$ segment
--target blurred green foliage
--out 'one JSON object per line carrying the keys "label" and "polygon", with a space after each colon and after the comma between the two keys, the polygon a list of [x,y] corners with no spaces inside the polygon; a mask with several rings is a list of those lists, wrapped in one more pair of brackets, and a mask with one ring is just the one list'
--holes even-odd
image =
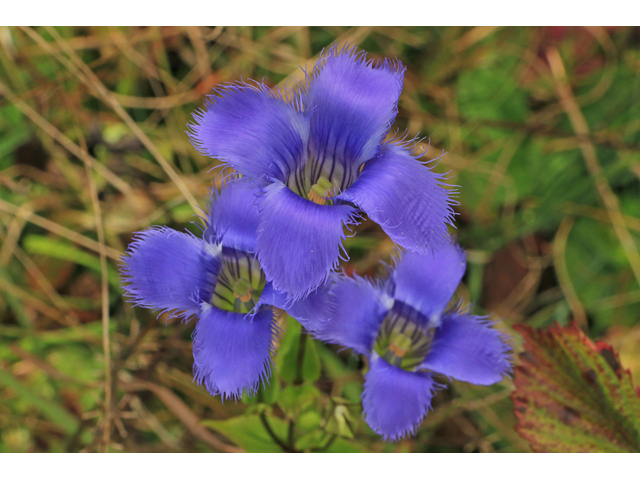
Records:
{"label": "blurred green foliage", "polygon": [[[217,161],[197,155],[184,133],[191,114],[215,85],[240,79],[264,79],[268,85],[283,85],[306,64],[311,68],[320,51],[332,43],[354,42],[374,56],[398,58],[408,67],[395,128],[425,137],[426,159],[440,158],[435,169],[450,172],[460,190],[456,233],[470,260],[458,298],[476,303],[477,313],[494,313],[508,330],[516,323],[539,327],[575,318],[591,338],[606,338],[640,383],[640,260],[637,253],[640,228],[640,30],[636,28],[492,28],[299,27],[115,28],[100,27],[0,28],[0,422],[0,451],[337,451],[412,452],[439,451],[528,451],[529,445],[515,432],[510,380],[491,387],[476,387],[457,382],[435,396],[434,407],[416,436],[394,444],[382,442],[361,419],[362,361],[348,352],[319,343],[300,331],[299,324],[283,316],[275,371],[269,386],[252,399],[223,403],[192,382],[191,324],[186,325],[125,304],[117,282],[118,259],[134,233],[155,224],[194,230],[195,203],[204,206]],[[367,276],[379,272],[379,260],[389,260],[395,247],[376,224],[365,221],[346,245],[351,259],[344,269]]]}

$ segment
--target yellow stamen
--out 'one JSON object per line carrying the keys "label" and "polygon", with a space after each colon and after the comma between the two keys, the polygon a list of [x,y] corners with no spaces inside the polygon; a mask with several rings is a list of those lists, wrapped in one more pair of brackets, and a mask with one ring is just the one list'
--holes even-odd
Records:
{"label": "yellow stamen", "polygon": [[393,338],[389,346],[389,350],[395,355],[400,358],[404,356],[408,352],[411,347],[412,343],[410,337],[400,334]]}
{"label": "yellow stamen", "polygon": [[249,292],[241,296],[234,292],[234,296],[235,298],[239,298],[241,301],[246,303],[247,302],[250,300],[251,300],[252,296],[251,292]]}
{"label": "yellow stamen", "polygon": [[390,351],[396,356],[401,358],[402,357],[406,354],[408,350],[404,350],[402,349],[398,346],[393,343],[389,346],[389,351]]}
{"label": "yellow stamen", "polygon": [[307,194],[307,198],[315,203],[320,205],[324,205],[328,202],[326,201],[331,198],[333,191],[333,186],[329,180],[325,177],[321,176],[317,181],[311,188]]}
{"label": "yellow stamen", "polygon": [[326,201],[326,199],[321,196],[317,195],[313,189],[309,191],[307,195],[308,199],[319,205],[325,205]]}

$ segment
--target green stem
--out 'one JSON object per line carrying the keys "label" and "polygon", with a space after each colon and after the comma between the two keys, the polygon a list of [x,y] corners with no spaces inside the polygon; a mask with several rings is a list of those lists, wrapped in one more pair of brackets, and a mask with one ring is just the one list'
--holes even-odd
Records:
{"label": "green stem", "polygon": [[288,425],[288,445],[290,449],[294,450],[295,448],[294,444],[295,442],[295,421],[293,420],[289,420]]}
{"label": "green stem", "polygon": [[[293,383],[295,385],[301,385],[304,381],[303,373],[304,359],[306,351],[307,333],[301,332],[300,334],[296,359],[296,366],[295,375]],[[295,450],[295,420],[290,419],[288,425],[288,445],[291,450]]]}
{"label": "green stem", "polygon": [[303,375],[304,359],[306,351],[307,335],[306,333],[301,332],[299,339],[298,352],[297,350],[296,366],[294,382],[293,381],[294,385],[301,385],[304,381]]}
{"label": "green stem", "polygon": [[294,450],[288,445],[283,442],[275,433],[271,427],[269,423],[265,413],[261,412],[259,416],[263,425],[265,429],[269,435],[280,448],[285,452],[294,452]]}

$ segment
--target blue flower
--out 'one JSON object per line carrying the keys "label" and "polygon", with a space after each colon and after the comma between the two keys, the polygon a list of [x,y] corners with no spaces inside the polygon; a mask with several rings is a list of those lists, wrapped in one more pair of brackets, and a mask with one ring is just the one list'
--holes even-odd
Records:
{"label": "blue flower", "polygon": [[297,92],[273,90],[260,83],[238,83],[222,87],[209,97],[203,110],[194,113],[195,123],[189,125],[191,141],[202,154],[218,158],[248,179],[256,188],[260,213],[256,253],[268,280],[294,298],[301,297],[325,281],[330,271],[338,266],[344,237],[344,227],[357,223],[362,211],[381,226],[396,243],[410,250],[425,253],[448,243],[447,225],[453,218],[452,201],[443,186],[443,175],[436,174],[415,156],[410,143],[384,140],[396,116],[405,70],[399,61],[386,60],[375,62],[353,48],[338,49],[334,44],[320,59]]}
{"label": "blue flower", "polygon": [[359,277],[349,278],[343,275],[335,275],[333,292],[335,305],[331,319],[317,336],[325,341],[346,346],[368,357],[370,370],[365,374],[363,398],[363,416],[372,429],[387,440],[395,441],[409,434],[414,434],[430,407],[435,388],[440,387],[434,378],[434,373],[480,385],[488,385],[498,382],[511,368],[508,336],[493,327],[486,318],[471,315],[456,308],[445,310],[465,271],[466,255],[456,244],[451,244],[434,254],[405,253],[392,271],[388,280],[374,283]]}
{"label": "blue flower", "polygon": [[194,376],[198,384],[204,384],[212,395],[222,394],[223,399],[241,397],[244,391],[251,396],[271,374],[274,337],[278,330],[272,306],[285,309],[309,330],[318,329],[327,314],[321,301],[325,292],[321,288],[301,301],[294,303],[267,281],[255,254],[259,218],[252,189],[246,181],[232,178],[218,195],[212,194],[202,238],[165,227],[151,228],[137,234],[123,259],[122,273],[126,295],[138,306],[164,311],[187,320],[194,315],[198,319],[193,336]]}

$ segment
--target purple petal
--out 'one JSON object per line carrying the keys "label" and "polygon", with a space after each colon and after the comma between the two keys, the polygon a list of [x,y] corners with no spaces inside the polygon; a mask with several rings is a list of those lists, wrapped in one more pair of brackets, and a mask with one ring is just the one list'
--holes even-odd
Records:
{"label": "purple petal", "polygon": [[259,205],[261,216],[258,234],[257,254],[268,281],[271,281],[276,289],[288,293],[292,298],[297,299],[319,286],[327,277],[330,271],[338,266],[342,241],[345,237],[343,230],[343,224],[347,225],[355,223],[355,209],[348,205],[319,205],[297,195],[284,185],[277,181],[264,188]]}
{"label": "purple petal", "polygon": [[316,336],[325,342],[338,344],[352,349],[361,354],[367,354],[371,351],[382,321],[389,309],[389,305],[385,305],[385,298],[389,299],[378,286],[374,285],[367,279],[360,277],[350,278],[346,276],[334,274],[332,278],[334,285],[332,289],[333,299],[333,308],[330,320]]}
{"label": "purple petal", "polygon": [[202,302],[208,302],[211,297],[216,277],[220,267],[220,248],[187,234],[166,227],[148,229],[143,232],[137,233],[127,250],[128,256],[122,256],[123,265],[121,269],[122,281],[130,284],[122,286],[128,296],[136,305],[148,308],[170,311],[174,314],[178,311],[185,311],[178,316],[188,317],[198,312]]}
{"label": "purple petal", "polygon": [[338,50],[337,46],[332,46],[316,65],[312,77],[312,82],[304,99],[307,111],[310,111],[311,133],[310,149],[316,160],[329,162],[336,161],[345,166],[350,166],[356,171],[361,164],[375,155],[379,144],[384,138],[394,120],[397,113],[397,104],[402,88],[405,69],[400,62],[388,61],[374,62],[366,59],[364,52],[357,53],[354,48]]}
{"label": "purple petal", "polygon": [[189,124],[191,141],[198,151],[204,155],[219,158],[242,174],[258,178],[266,174],[284,181],[292,171],[305,162],[307,157],[308,129],[308,120],[292,106],[283,101],[280,96],[261,84],[251,85],[245,83],[226,86],[217,90],[214,95],[209,96],[204,109],[193,114],[195,122]]}
{"label": "purple petal", "polygon": [[436,330],[433,344],[429,353],[420,368],[425,368],[459,380],[481,385],[489,385],[500,381],[511,370],[510,339],[508,335],[493,327],[492,323],[484,318],[465,314],[456,313],[445,315],[441,326]]}
{"label": "purple petal", "polygon": [[370,361],[370,369],[365,376],[364,391],[362,396],[363,402],[363,416],[370,427],[386,441],[396,441],[407,435],[414,435],[423,419],[431,407],[431,402],[435,389],[439,386],[429,372],[410,372],[391,365],[377,355],[373,355]]}
{"label": "purple petal", "polygon": [[466,265],[466,253],[454,242],[439,250],[422,255],[412,252],[405,252],[392,273],[392,279],[395,284],[394,298],[413,307],[432,320],[437,320],[446,308],[464,274]]}
{"label": "purple petal", "polygon": [[201,313],[193,335],[194,377],[198,385],[204,384],[211,395],[221,394],[223,399],[237,399],[245,392],[250,396],[257,391],[261,383],[266,384],[271,374],[272,363],[271,354],[274,350],[274,337],[277,332],[277,328],[271,307],[263,309],[253,316],[221,310],[215,307],[208,307]]}
{"label": "purple petal", "polygon": [[230,179],[218,194],[213,193],[211,197],[204,238],[212,242],[221,243],[226,247],[250,253],[255,251],[259,218],[253,184],[243,179]]}
{"label": "purple petal", "polygon": [[342,193],[339,198],[354,203],[367,213],[369,217],[381,226],[394,242],[407,249],[423,253],[441,247],[449,242],[447,223],[452,224],[454,212],[450,206],[453,202],[444,188],[442,180],[444,176],[436,173],[422,163],[407,150],[401,146],[386,143],[381,146],[380,155],[366,163],[363,171],[352,186]]}
{"label": "purple petal", "polygon": [[285,293],[275,289],[271,283],[267,284],[260,298],[260,303],[270,305],[284,310],[304,326],[307,331],[314,332],[320,330],[326,323],[331,315],[332,307],[332,297],[330,293],[331,286],[329,282],[325,282],[306,296],[302,297],[298,300],[294,300]]}

